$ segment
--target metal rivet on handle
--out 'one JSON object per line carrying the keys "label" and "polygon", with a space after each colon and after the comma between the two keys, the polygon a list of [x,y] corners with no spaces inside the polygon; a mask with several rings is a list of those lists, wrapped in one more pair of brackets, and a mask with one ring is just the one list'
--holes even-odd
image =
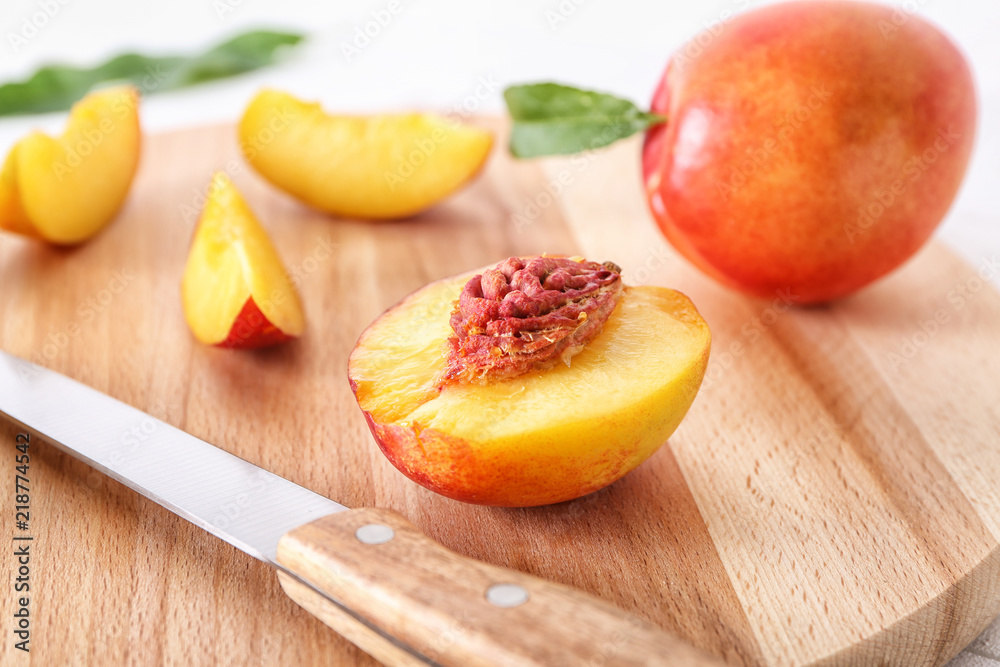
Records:
{"label": "metal rivet on handle", "polygon": [[486,598],[493,605],[504,608],[510,608],[517,607],[527,602],[530,596],[526,589],[516,584],[495,584],[486,591]]}
{"label": "metal rivet on handle", "polygon": [[373,523],[364,525],[358,528],[355,534],[356,538],[363,543],[373,545],[383,544],[393,539],[395,534],[393,529],[389,526],[382,524]]}

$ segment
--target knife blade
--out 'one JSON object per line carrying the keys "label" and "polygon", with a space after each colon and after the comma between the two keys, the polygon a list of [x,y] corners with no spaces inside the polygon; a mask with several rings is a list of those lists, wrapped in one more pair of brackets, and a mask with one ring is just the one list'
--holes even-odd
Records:
{"label": "knife blade", "polygon": [[[395,665],[549,665],[553,664],[718,665],[723,663],[637,617],[575,589],[463,557],[428,539],[398,513],[378,508],[350,509],[229,453],[126,404],[62,375],[0,350],[0,414],[8,420],[274,568],[285,592],[305,609],[383,663]],[[138,432],[144,437],[127,439],[126,434]]]}

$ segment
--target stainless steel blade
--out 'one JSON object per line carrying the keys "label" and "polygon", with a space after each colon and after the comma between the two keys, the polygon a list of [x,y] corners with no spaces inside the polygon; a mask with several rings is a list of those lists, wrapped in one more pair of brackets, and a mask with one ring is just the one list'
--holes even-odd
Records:
{"label": "stainless steel blade", "polygon": [[277,562],[276,552],[279,539],[292,529],[348,508],[243,460],[124,403],[62,375],[0,350],[0,415],[245,552],[273,566],[325,598],[359,624],[410,655],[418,662],[437,667],[437,663],[388,633]]}
{"label": "stainless steel blade", "polygon": [[292,529],[346,507],[260,468],[130,406],[64,376],[0,351],[0,413],[29,431],[251,555],[275,566],[278,539]]}

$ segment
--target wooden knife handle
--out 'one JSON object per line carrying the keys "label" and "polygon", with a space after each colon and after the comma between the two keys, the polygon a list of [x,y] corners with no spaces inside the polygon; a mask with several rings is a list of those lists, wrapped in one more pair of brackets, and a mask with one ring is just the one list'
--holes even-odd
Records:
{"label": "wooden knife handle", "polygon": [[[433,663],[459,666],[500,665],[535,666],[570,665],[665,665],[718,666],[724,663],[642,620],[596,598],[566,586],[463,557],[430,540],[399,514],[383,509],[355,509],[331,515],[291,531],[279,542],[278,559],[282,566]],[[311,613],[382,662],[392,665],[426,665],[289,575],[279,574],[285,593]]]}

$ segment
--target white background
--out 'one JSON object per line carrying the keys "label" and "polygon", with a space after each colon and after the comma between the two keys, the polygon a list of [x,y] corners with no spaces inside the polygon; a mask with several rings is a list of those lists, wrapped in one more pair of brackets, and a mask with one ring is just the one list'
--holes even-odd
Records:
{"label": "white background", "polygon": [[[128,49],[161,54],[199,50],[251,27],[289,28],[310,33],[311,41],[278,67],[189,90],[153,96],[144,101],[142,119],[146,132],[236,119],[254,92],[264,85],[280,87],[302,97],[321,100],[330,110],[370,112],[419,108],[447,111],[471,105],[484,112],[502,112],[502,86],[519,81],[554,80],[616,93],[646,106],[670,53],[691,36],[740,12],[765,3],[761,0],[656,1],[624,0],[506,0],[488,3],[471,0],[391,0],[398,11],[389,15],[390,0],[343,2],[239,0],[0,0],[0,81],[23,78],[41,64],[53,61],[93,64]],[[939,234],[976,265],[1000,252],[1000,2],[995,0],[899,0],[894,3],[939,25],[966,52],[976,76],[980,101],[977,145],[966,181]],[[0,152],[34,126],[58,133],[65,116],[56,114],[40,117],[0,119]],[[966,667],[1000,665],[985,656],[1000,656],[999,624],[956,662]],[[385,26],[368,26],[374,37],[350,59],[343,51],[373,19],[373,12],[392,16]],[[490,93],[480,100],[472,96],[486,92],[482,81],[490,83]]]}

